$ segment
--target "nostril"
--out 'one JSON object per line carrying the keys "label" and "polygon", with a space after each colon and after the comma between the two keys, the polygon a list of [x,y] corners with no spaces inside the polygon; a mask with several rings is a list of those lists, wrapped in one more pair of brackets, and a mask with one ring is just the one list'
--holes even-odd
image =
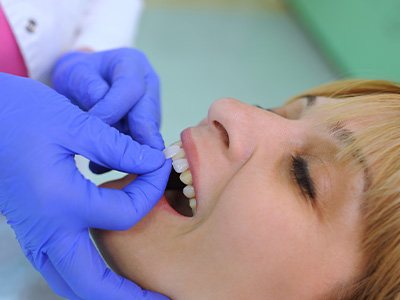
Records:
{"label": "nostril", "polygon": [[223,125],[217,121],[215,121],[214,119],[213,124],[219,132],[221,136],[222,140],[226,146],[227,147],[229,148],[230,140],[229,142],[229,137],[228,133]]}

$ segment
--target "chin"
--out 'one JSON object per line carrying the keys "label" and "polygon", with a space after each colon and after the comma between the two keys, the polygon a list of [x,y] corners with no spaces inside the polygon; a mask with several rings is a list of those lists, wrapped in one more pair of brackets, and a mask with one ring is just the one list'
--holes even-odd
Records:
{"label": "chin", "polygon": [[[175,193],[167,196],[163,196],[153,209],[143,219],[128,230],[118,231],[112,231],[96,229],[91,230],[92,237],[106,262],[115,272],[146,289],[158,292],[174,299],[179,299],[179,287],[183,281],[177,279],[185,273],[187,258],[187,243],[182,242],[181,235],[193,219],[184,215],[182,211],[175,209],[182,207],[180,200],[184,197],[178,197]],[[129,175],[121,179],[103,184],[102,187],[121,189],[136,176]]]}
{"label": "chin", "polygon": [[172,276],[171,272],[176,272],[177,268],[171,253],[178,251],[171,242],[172,233],[176,230],[173,220],[163,208],[157,205],[149,214],[133,227],[124,231],[110,231],[95,229],[91,230],[92,237],[106,262],[115,272],[139,285],[143,288],[161,293],[171,297],[171,286],[168,286],[166,279]]}

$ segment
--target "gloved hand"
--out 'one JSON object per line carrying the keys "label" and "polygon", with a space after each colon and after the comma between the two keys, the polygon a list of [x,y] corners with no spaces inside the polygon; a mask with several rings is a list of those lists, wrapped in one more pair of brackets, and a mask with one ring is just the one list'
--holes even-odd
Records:
{"label": "gloved hand", "polygon": [[[164,190],[171,167],[169,162],[165,160],[162,152],[137,143],[128,136],[122,134],[99,119],[84,112],[74,105],[66,98],[53,90],[33,80],[0,73],[0,181],[0,212],[4,214],[15,233],[24,253],[33,265],[43,276],[56,293],[69,299],[131,299],[165,299],[164,296],[143,290],[133,283],[115,274],[106,266],[93,245],[88,233],[88,227],[115,230],[128,229],[141,219],[159,200]],[[76,152],[104,166],[130,173],[142,174],[123,190],[114,190],[99,188],[83,177],[76,168],[74,157]]]}
{"label": "gloved hand", "polygon": [[[161,150],[165,146],[159,132],[160,120],[159,80],[145,55],[137,50],[129,48],[118,49],[100,52],[90,52],[76,51],[67,53],[59,59],[54,68],[52,79],[54,87],[57,91],[71,100],[82,109],[99,118],[108,124],[112,125],[122,132],[129,135],[139,143],[146,144]],[[100,173],[107,172],[106,168],[91,163],[90,167],[93,172]]]}

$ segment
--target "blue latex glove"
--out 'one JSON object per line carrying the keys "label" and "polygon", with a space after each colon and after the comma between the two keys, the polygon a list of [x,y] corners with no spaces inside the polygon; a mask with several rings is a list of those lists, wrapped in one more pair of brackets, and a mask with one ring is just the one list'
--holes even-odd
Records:
{"label": "blue latex glove", "polygon": [[[137,50],[129,48],[123,48],[114,50],[99,52],[86,52],[80,51],[70,52],[61,57],[56,64],[53,71],[53,85],[56,90],[70,99],[82,109],[98,117],[108,124],[112,125],[122,132],[129,135],[139,143],[146,144],[161,150],[164,146],[163,140],[159,132],[160,123],[159,78],[151,66],[145,55]],[[91,163],[89,168],[96,173],[102,173],[108,169]]]}
{"label": "blue latex glove", "polygon": [[[33,265],[42,275],[57,294],[70,299],[167,299],[163,296],[143,290],[133,283],[115,274],[106,266],[93,245],[88,232],[88,227],[115,230],[125,230],[137,223],[159,200],[165,187],[171,167],[170,162],[165,160],[161,151],[137,143],[130,137],[122,134],[99,119],[84,112],[71,103],[68,99],[42,84],[33,80],[0,73],[0,181],[0,212],[4,214],[15,233],[24,253]],[[115,190],[99,188],[84,178],[76,168],[74,157],[76,152],[102,165],[130,173],[142,174],[123,190]]]}

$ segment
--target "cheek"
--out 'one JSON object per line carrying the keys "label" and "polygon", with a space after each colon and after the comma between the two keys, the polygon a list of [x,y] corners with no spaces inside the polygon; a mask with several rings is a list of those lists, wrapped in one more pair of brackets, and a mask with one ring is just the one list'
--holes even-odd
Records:
{"label": "cheek", "polygon": [[220,259],[224,261],[224,265],[229,266],[231,272],[243,274],[244,280],[249,284],[259,284],[265,287],[283,284],[289,279],[288,272],[292,274],[296,273],[301,274],[311,269],[312,262],[306,258],[311,257],[316,250],[312,245],[316,245],[316,233],[312,231],[313,223],[305,217],[304,209],[298,201],[284,189],[276,188],[273,183],[267,188],[265,183],[261,187],[254,184],[256,179],[252,180],[241,180],[237,182],[232,182],[225,190],[218,202],[214,216],[211,228],[215,248],[221,253]]}
{"label": "cheek", "polygon": [[267,252],[278,253],[286,252],[290,245],[301,236],[301,233],[306,225],[302,221],[295,207],[287,205],[289,199],[285,198],[285,195],[270,192],[262,193],[246,193],[235,192],[231,195],[225,194],[221,200],[228,204],[224,205],[221,204],[219,221],[216,227],[220,234],[226,245],[234,246],[238,255],[246,254],[246,257],[264,259]]}

